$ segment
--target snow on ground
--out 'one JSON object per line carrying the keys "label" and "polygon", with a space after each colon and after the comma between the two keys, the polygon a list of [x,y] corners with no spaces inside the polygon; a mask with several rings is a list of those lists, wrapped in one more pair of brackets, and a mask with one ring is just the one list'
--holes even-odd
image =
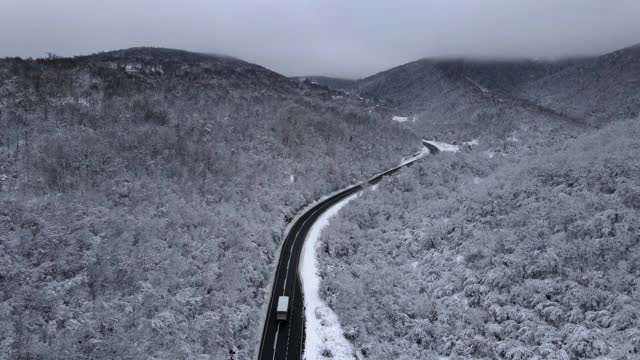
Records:
{"label": "snow on ground", "polygon": [[466,142],[462,143],[465,145],[474,146],[479,145],[479,140],[477,139],[473,139],[473,140]]}
{"label": "snow on ground", "polygon": [[425,156],[430,154],[430,152],[427,147],[423,147],[420,151],[408,157],[402,159],[401,164],[400,162],[399,166],[403,166],[409,163],[417,160]]}
{"label": "snow on ground", "polygon": [[445,152],[459,152],[459,146],[436,141],[424,140],[422,140],[437,147],[440,151]]}
{"label": "snow on ground", "polygon": [[[344,199],[330,208],[322,214],[311,228],[303,246],[299,270],[301,275],[303,289],[306,321],[305,326],[306,334],[304,360],[324,359],[327,351],[331,353],[331,357],[335,359],[354,359],[352,346],[344,336],[337,316],[322,300],[319,294],[320,282],[318,271],[316,253],[322,229],[328,225],[331,218],[337,214],[346,204],[360,195],[358,192]],[[420,151],[402,160],[398,167],[403,166],[430,154],[430,152],[425,146]],[[370,191],[376,191],[378,183],[370,187]]]}
{"label": "snow on ground", "polygon": [[354,359],[352,346],[344,336],[336,314],[321,300],[319,293],[320,280],[318,272],[316,253],[322,231],[329,223],[330,219],[334,216],[349,202],[359,196],[357,192],[334,205],[322,214],[311,228],[303,247],[300,268],[304,296],[305,314],[306,321],[305,326],[306,336],[305,341],[304,360],[324,359],[323,353],[330,352],[333,359]]}
{"label": "snow on ground", "polygon": [[491,151],[485,151],[484,153],[487,157],[492,158],[495,156],[495,152]]}
{"label": "snow on ground", "polygon": [[408,117],[397,116],[393,116],[392,119],[393,121],[400,122],[405,122],[409,120]]}

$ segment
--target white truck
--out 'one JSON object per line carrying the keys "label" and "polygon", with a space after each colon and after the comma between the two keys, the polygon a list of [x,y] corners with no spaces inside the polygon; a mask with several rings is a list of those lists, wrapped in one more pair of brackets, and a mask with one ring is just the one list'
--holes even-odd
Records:
{"label": "white truck", "polygon": [[276,314],[276,320],[279,321],[287,321],[288,310],[289,304],[289,297],[287,296],[280,296],[278,299],[277,309]]}

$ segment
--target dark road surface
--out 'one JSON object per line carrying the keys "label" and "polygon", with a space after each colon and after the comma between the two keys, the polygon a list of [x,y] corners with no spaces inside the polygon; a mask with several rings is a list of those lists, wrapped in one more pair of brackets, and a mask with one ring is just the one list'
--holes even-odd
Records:
{"label": "dark road surface", "polygon": [[[304,322],[304,305],[301,284],[298,274],[298,267],[304,242],[311,227],[321,214],[333,205],[347,197],[363,189],[366,184],[375,184],[381,181],[384,176],[390,175],[398,171],[403,167],[412,164],[415,160],[406,164],[391,169],[374,177],[362,184],[351,187],[320,202],[304,213],[293,225],[287,234],[282,247],[278,264],[276,270],[275,279],[270,297],[258,354],[258,360],[265,360],[280,359],[297,360],[302,359],[305,335]],[[289,296],[290,300],[289,306],[288,321],[284,322],[276,322],[276,309],[279,296]],[[432,154],[439,152],[436,147],[426,145]]]}

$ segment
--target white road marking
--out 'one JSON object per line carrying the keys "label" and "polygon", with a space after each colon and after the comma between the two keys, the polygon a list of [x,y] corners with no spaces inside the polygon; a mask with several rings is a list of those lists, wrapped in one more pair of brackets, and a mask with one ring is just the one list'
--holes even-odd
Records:
{"label": "white road marking", "polygon": [[[285,355],[285,360],[289,359],[288,358],[288,349],[290,340],[291,328],[292,328],[291,323],[290,323],[288,329],[287,339]],[[291,304],[293,305],[295,301],[296,288],[297,282],[295,282],[294,285],[293,295]],[[291,312],[293,312],[293,310],[291,307]],[[293,320],[291,319],[290,319],[290,322]]]}
{"label": "white road marking", "polygon": [[273,353],[272,360],[274,360],[276,355],[276,351],[275,351],[277,347],[278,336],[280,327],[280,323],[278,323],[277,330],[276,329],[275,339],[273,347]]}

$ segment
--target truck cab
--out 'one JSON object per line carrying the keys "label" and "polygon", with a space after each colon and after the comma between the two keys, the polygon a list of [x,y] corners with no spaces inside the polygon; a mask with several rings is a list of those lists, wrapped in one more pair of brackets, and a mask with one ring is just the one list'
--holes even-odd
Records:
{"label": "truck cab", "polygon": [[289,297],[287,296],[280,296],[278,299],[276,315],[276,320],[279,321],[287,321],[289,304]]}

